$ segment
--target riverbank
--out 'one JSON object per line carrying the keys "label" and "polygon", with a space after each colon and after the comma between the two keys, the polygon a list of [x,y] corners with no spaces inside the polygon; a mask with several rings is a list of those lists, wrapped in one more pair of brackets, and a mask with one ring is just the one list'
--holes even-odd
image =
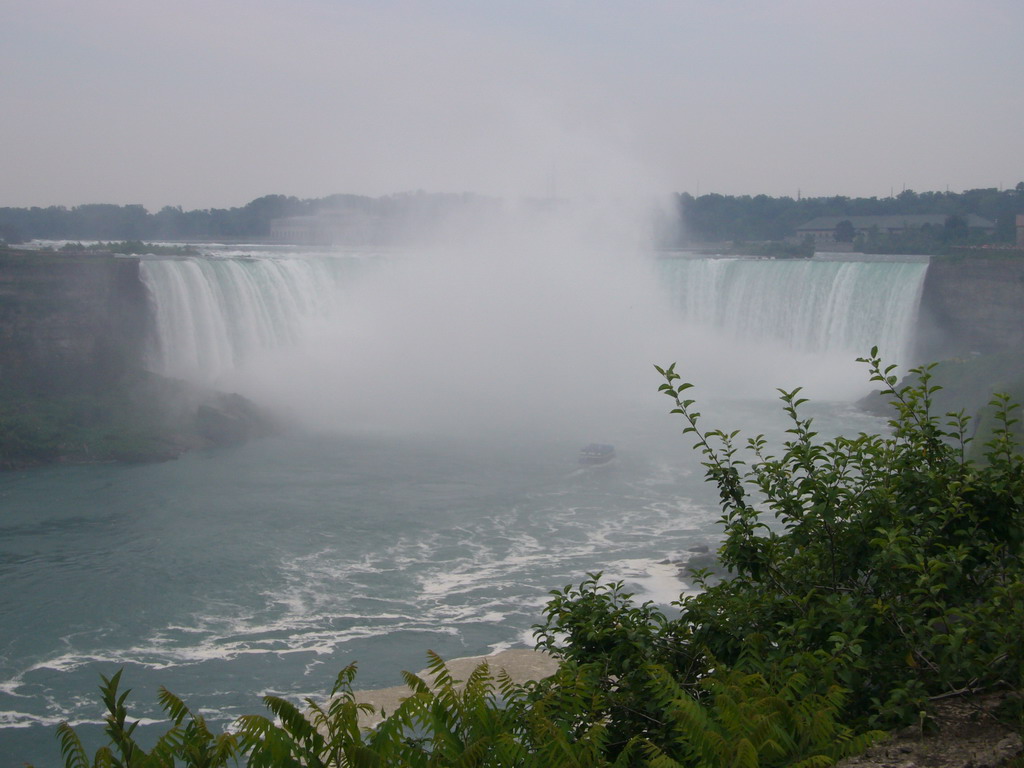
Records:
{"label": "riverbank", "polygon": [[[554,674],[558,667],[558,661],[545,652],[528,649],[509,649],[492,655],[461,657],[446,662],[447,669],[454,679],[464,682],[479,665],[486,663],[494,676],[504,672],[516,683],[521,684],[546,678]],[[412,694],[412,690],[406,685],[385,688],[355,691],[355,698],[358,703],[371,704],[376,712],[360,714],[360,727],[373,728],[398,707],[401,701]],[[424,669],[415,674],[433,687],[433,677],[429,669]]]}
{"label": "riverbank", "polygon": [[[838,768],[910,768],[914,766],[930,766],[934,768],[974,768],[1006,766],[1024,752],[1021,735],[998,716],[998,710],[1006,707],[1010,695],[1004,693],[958,697],[938,702],[933,717],[933,728],[910,727],[894,733],[859,756],[845,759],[837,764]],[[479,664],[486,663],[493,676],[505,671],[514,682],[521,684],[546,678],[558,671],[558,660],[545,652],[527,649],[512,649],[489,655],[457,658],[445,663],[452,678],[464,682]],[[394,686],[386,688],[355,691],[355,701],[373,706],[374,713],[360,713],[360,727],[372,729],[397,708],[413,691],[407,686]],[[429,669],[415,673],[433,688],[433,676]]]}

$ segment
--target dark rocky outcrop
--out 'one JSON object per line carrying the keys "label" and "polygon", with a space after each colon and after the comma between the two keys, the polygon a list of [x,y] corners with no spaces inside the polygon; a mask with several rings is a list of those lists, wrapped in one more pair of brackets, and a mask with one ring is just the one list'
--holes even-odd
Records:
{"label": "dark rocky outcrop", "polygon": [[192,449],[234,444],[273,433],[278,428],[271,417],[254,404],[239,395],[202,390],[180,380],[169,379],[144,370],[145,347],[151,326],[148,295],[139,275],[139,259],[92,253],[75,254],[0,250],[0,469],[63,461],[72,462],[116,461],[131,462],[166,460]]}
{"label": "dark rocky outcrop", "polygon": [[195,414],[195,431],[210,446],[224,446],[237,444],[273,434],[277,429],[275,422],[266,412],[251,401],[241,395],[215,392],[209,393],[205,401],[198,404]]}

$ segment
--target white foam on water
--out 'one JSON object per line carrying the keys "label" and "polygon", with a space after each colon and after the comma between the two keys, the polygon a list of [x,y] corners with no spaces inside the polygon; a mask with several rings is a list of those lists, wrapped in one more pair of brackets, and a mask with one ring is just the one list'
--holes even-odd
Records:
{"label": "white foam on water", "polygon": [[512,642],[516,645],[533,648],[536,644],[536,639],[534,635],[534,630],[531,628],[522,630]]}
{"label": "white foam on water", "polygon": [[[569,488],[559,484],[516,497],[516,505],[452,520],[455,524],[425,532],[397,529],[390,540],[375,538],[375,544],[352,555],[338,543],[260,561],[271,585],[202,603],[189,619],[178,615],[166,625],[118,645],[94,632],[68,637],[65,649],[37,662],[26,674],[93,674],[90,667],[133,666],[159,673],[179,669],[185,685],[205,673],[204,664],[218,674],[224,663],[243,660],[235,669],[268,668],[265,659],[286,658],[291,681],[314,681],[339,659],[357,657],[379,665],[374,655],[378,641],[388,637],[387,647],[403,648],[436,636],[437,647],[498,650],[535,646],[531,626],[540,621],[552,587],[579,582],[587,572],[603,570],[629,575],[644,595],[658,596],[657,573],[645,571],[640,563],[670,550],[683,550],[709,513],[658,486],[652,489],[639,480],[621,481],[612,478]],[[237,716],[237,693],[224,708],[210,703],[227,694],[202,691],[204,708],[219,720]],[[60,719],[95,713],[95,700],[69,704],[65,698]],[[24,686],[24,674],[1,689],[39,700],[43,696]],[[322,698],[326,688],[309,682],[303,686]],[[158,712],[152,702],[139,700],[147,714]],[[639,477],[670,476],[662,467]],[[38,717],[49,717],[58,705],[39,710]],[[176,677],[160,674],[174,691]],[[25,712],[30,706],[9,706],[10,711]]]}
{"label": "white foam on water", "polygon": [[0,728],[8,728],[55,727],[63,722],[67,722],[74,727],[85,725],[98,725],[104,722],[101,718],[93,719],[80,717],[69,719],[65,714],[47,715],[8,710],[0,712]]}
{"label": "white foam on water", "polygon": [[18,675],[7,680],[0,681],[0,694],[15,697],[25,697],[24,695],[19,693],[18,690],[23,684],[23,675]]}
{"label": "white foam on water", "polygon": [[679,568],[671,562],[664,562],[645,559],[626,559],[609,563],[604,573],[604,580],[610,582],[621,581],[625,583],[627,590],[633,592],[635,601],[639,603],[650,601],[660,606],[667,606],[678,600],[686,585],[679,575]]}
{"label": "white foam on water", "polygon": [[[582,507],[557,508],[536,513],[558,516],[554,528],[576,527],[583,539],[545,548],[535,533],[516,531],[517,522],[504,515],[486,518],[424,537],[406,535],[380,553],[362,553],[359,560],[344,563],[331,547],[280,562],[284,586],[264,594],[265,608],[228,613],[221,604],[213,614],[196,616],[194,625],[175,623],[151,635],[145,642],[99,653],[64,653],[37,663],[27,671],[69,672],[93,664],[135,664],[148,669],[160,670],[259,655],[312,655],[304,670],[337,653],[347,643],[370,640],[397,632],[439,632],[457,636],[460,626],[488,624],[500,626],[517,616],[536,619],[549,598],[550,580],[544,573],[569,567],[568,581],[577,581],[585,572],[603,569],[605,580],[623,579],[638,590],[638,596],[665,605],[678,598],[683,586],[673,568],[645,558],[594,559],[601,552],[630,550],[634,542],[672,530],[684,539],[692,539],[692,530],[679,525],[697,512],[683,500],[653,501],[640,494],[641,506],[608,519],[606,512]],[[382,596],[365,587],[352,589],[354,578],[406,571],[418,590],[404,595]],[[364,612],[352,610],[352,599],[389,602],[405,609]],[[17,694],[23,678],[7,682],[2,690]],[[532,633],[526,629],[518,639],[532,646]],[[441,551],[449,552],[449,560],[436,559]]]}

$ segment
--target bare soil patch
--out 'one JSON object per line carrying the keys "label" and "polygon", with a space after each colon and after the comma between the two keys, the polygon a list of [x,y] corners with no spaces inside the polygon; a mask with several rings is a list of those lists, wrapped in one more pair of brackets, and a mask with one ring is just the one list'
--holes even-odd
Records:
{"label": "bare soil patch", "polygon": [[871,748],[863,755],[845,759],[837,764],[838,768],[990,768],[1016,764],[1009,762],[1024,755],[1020,731],[998,718],[995,711],[1007,700],[1003,693],[946,700],[938,703],[933,728],[906,728]]}

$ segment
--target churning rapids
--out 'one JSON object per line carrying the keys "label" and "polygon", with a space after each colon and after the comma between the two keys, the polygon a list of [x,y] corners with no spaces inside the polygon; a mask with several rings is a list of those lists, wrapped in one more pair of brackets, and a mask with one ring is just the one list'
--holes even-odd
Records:
{"label": "churning rapids", "polygon": [[[715,544],[718,513],[696,457],[667,410],[652,364],[673,362],[695,384],[707,424],[754,433],[782,430],[773,388],[806,385],[822,432],[874,430],[879,424],[847,404],[868,387],[855,358],[877,343],[890,360],[906,360],[926,263],[817,260],[799,262],[557,253],[339,252],[263,247],[234,250],[208,246],[201,257],[145,260],[141,266],[156,318],[149,365],[160,373],[243,394],[288,416],[299,427],[280,437],[152,465],[57,467],[2,475],[0,535],[0,765],[57,763],[54,724],[99,722],[98,677],[124,667],[135,716],[159,719],[155,688],[165,685],[218,726],[261,708],[259,695],[320,696],[343,665],[358,660],[361,688],[397,684],[400,669],[421,669],[428,648],[450,658],[532,644],[530,626],[539,620],[548,593],[598,570],[665,606],[687,588],[675,564],[696,544]],[[593,441],[615,443],[619,460],[611,467],[579,468],[578,449]],[[84,734],[98,739],[99,727],[84,725]]]}

